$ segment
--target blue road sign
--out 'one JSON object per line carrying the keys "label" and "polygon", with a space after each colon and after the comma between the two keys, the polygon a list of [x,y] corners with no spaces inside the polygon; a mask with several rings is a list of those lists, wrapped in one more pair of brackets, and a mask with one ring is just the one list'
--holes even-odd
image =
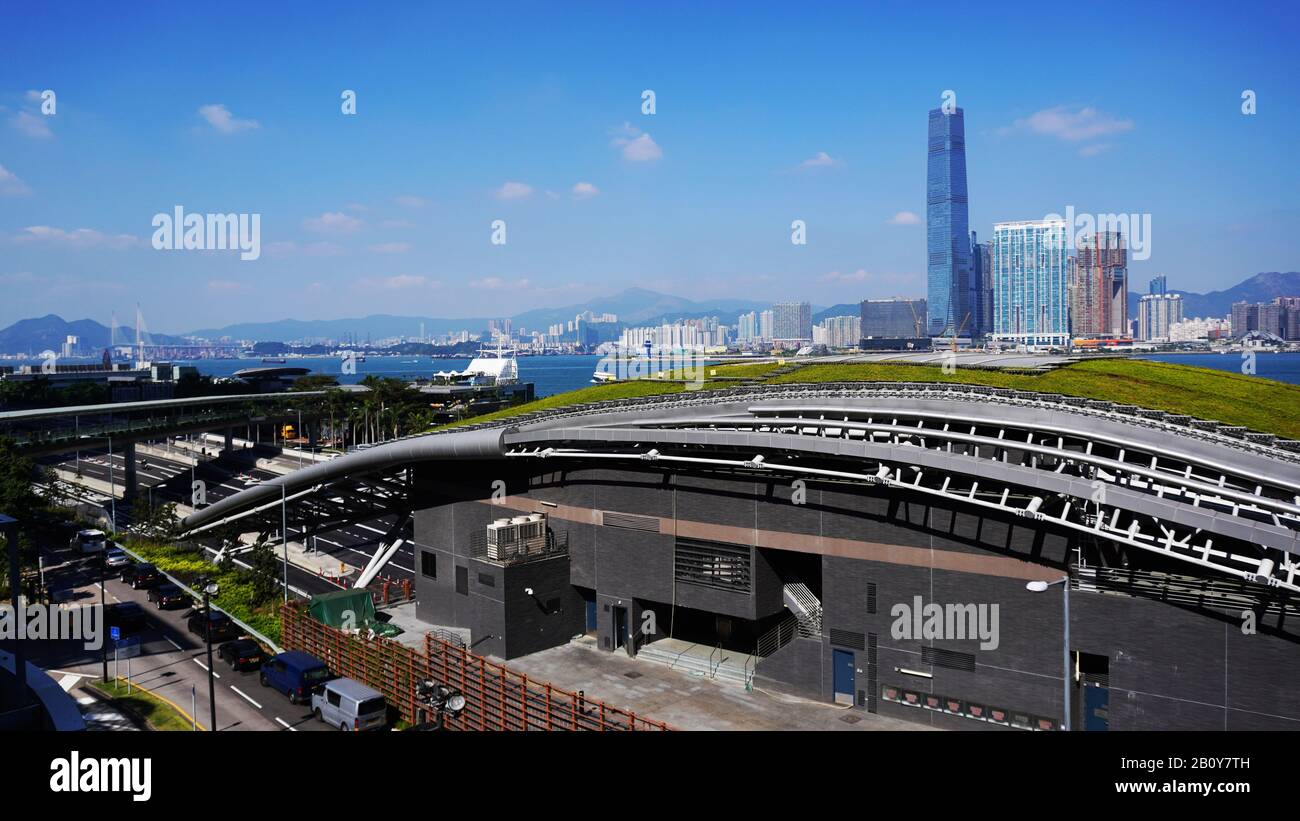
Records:
{"label": "blue road sign", "polygon": [[115,646],[117,657],[123,659],[139,656],[141,651],[141,643],[139,637],[130,637],[116,640]]}

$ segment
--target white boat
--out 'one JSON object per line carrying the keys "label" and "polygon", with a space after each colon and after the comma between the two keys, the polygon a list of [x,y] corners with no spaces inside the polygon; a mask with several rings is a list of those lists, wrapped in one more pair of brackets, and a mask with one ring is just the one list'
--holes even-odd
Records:
{"label": "white boat", "polygon": [[494,349],[480,349],[479,353],[463,371],[438,371],[433,376],[447,382],[470,385],[502,385],[518,383],[518,365],[513,348],[507,352],[499,345]]}

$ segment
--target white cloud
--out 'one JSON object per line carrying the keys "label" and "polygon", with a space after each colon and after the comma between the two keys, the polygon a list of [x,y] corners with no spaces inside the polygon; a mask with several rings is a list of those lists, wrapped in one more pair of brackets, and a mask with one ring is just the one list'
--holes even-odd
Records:
{"label": "white cloud", "polygon": [[397,275],[383,278],[365,278],[358,281],[357,285],[361,288],[367,290],[381,289],[386,290],[400,290],[424,287],[439,287],[440,283],[435,280],[430,280],[424,276],[408,275]]}
{"label": "white cloud", "polygon": [[533,188],[529,185],[521,182],[507,181],[494,193],[497,199],[505,201],[513,201],[522,200],[530,197],[533,192]]}
{"label": "white cloud", "polygon": [[319,233],[350,234],[358,230],[362,224],[360,220],[349,216],[341,212],[327,212],[318,217],[309,218],[303,221],[303,227],[311,231]]}
{"label": "white cloud", "polygon": [[414,226],[410,221],[403,219],[397,219],[393,220],[384,220],[379,223],[380,227],[387,229],[395,229],[410,228]]}
{"label": "white cloud", "polygon": [[215,280],[208,280],[207,287],[210,291],[226,293],[237,292],[245,290],[246,286],[242,283],[231,280]]}
{"label": "white cloud", "polygon": [[1085,157],[1095,156],[1109,149],[1112,145],[1108,143],[1096,143],[1098,144],[1087,145],[1080,149],[1079,155]]}
{"label": "white cloud", "polygon": [[303,255],[314,257],[327,257],[338,256],[346,252],[343,247],[331,242],[318,242],[305,244],[302,248]]}
{"label": "white cloud", "polygon": [[428,202],[422,197],[411,195],[402,195],[394,198],[394,202],[404,207],[413,208],[417,208],[424,207]]}
{"label": "white cloud", "polygon": [[909,211],[900,211],[887,220],[887,224],[899,226],[905,226],[918,225],[922,222],[920,216],[913,212]]}
{"label": "white cloud", "polygon": [[75,248],[107,248],[111,250],[125,250],[143,244],[139,238],[126,234],[108,235],[94,229],[80,228],[70,231],[49,226],[28,226],[17,237],[17,242],[42,242],[62,245]]}
{"label": "white cloud", "polygon": [[202,106],[198,110],[198,115],[219,132],[228,134],[246,130],[255,129],[260,127],[259,123],[254,120],[242,120],[234,118],[231,112],[222,104],[211,104]]}
{"label": "white cloud", "polygon": [[826,151],[819,151],[816,155],[803,161],[799,166],[800,169],[811,169],[837,167],[843,165],[843,160],[831,157]]}
{"label": "white cloud", "polygon": [[894,284],[909,283],[913,281],[915,277],[909,274],[868,272],[865,268],[849,272],[832,271],[817,278],[819,283],[861,284],[868,281]]}
{"label": "white cloud", "polygon": [[0,195],[9,195],[16,196],[29,194],[31,190],[24,182],[2,165],[0,165]]}
{"label": "white cloud", "polygon": [[488,277],[478,280],[474,280],[469,283],[471,287],[486,290],[501,290],[505,289],[520,290],[529,288],[530,284],[530,280],[526,279],[520,279],[512,281],[508,281],[499,277]]}
{"label": "white cloud", "polygon": [[265,247],[268,253],[274,256],[290,256],[298,254],[313,257],[326,257],[342,255],[345,251],[343,247],[331,242],[317,242],[300,245],[292,241],[269,242]]}
{"label": "white cloud", "polygon": [[1038,111],[1026,118],[1016,120],[1011,126],[1000,129],[1000,134],[1024,129],[1039,135],[1052,136],[1071,142],[1081,141],[1132,130],[1134,126],[1133,121],[1116,117],[1088,106],[1072,109],[1062,105]]}
{"label": "white cloud", "polygon": [[409,251],[411,247],[410,243],[402,242],[391,242],[387,243],[382,243],[369,246],[369,250],[376,253],[389,254],[394,254],[403,253]]}
{"label": "white cloud", "polygon": [[599,195],[600,191],[595,185],[587,182],[577,182],[572,189],[572,193],[575,198],[584,199],[588,199]]}
{"label": "white cloud", "polygon": [[27,136],[36,139],[49,139],[53,137],[53,133],[49,128],[45,117],[26,111],[19,111],[10,121],[12,126]]}
{"label": "white cloud", "polygon": [[660,159],[663,154],[662,149],[648,134],[626,122],[615,132],[621,136],[616,136],[612,142],[614,146],[621,148],[623,158],[633,162],[647,162]]}
{"label": "white cloud", "polygon": [[0,274],[0,284],[11,285],[23,285],[32,283],[36,280],[33,272],[24,271],[5,274]]}

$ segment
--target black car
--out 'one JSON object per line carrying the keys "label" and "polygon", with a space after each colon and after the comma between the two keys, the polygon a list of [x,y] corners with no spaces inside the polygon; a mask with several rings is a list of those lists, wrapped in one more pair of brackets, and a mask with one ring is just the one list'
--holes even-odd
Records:
{"label": "black car", "polygon": [[267,657],[264,651],[255,641],[248,639],[239,639],[222,643],[218,649],[218,655],[229,663],[230,667],[235,670],[242,670],[259,669]]}
{"label": "black car", "polygon": [[148,594],[148,601],[155,602],[158,609],[187,606],[191,603],[188,596],[178,585],[171,583],[163,583],[150,588]]}
{"label": "black car", "polygon": [[238,638],[241,632],[237,625],[224,613],[217,611],[200,611],[193,612],[188,619],[188,630],[202,638],[206,635],[206,625],[210,623],[211,627],[211,640],[216,641],[223,641]]}
{"label": "black car", "polygon": [[122,602],[109,605],[106,609],[105,616],[105,624],[110,627],[118,626],[123,634],[137,633],[146,627],[146,618],[144,609],[138,604],[134,602]]}
{"label": "black car", "polygon": [[163,581],[163,577],[154,565],[147,563],[125,565],[121,573],[121,580],[135,589],[149,588]]}

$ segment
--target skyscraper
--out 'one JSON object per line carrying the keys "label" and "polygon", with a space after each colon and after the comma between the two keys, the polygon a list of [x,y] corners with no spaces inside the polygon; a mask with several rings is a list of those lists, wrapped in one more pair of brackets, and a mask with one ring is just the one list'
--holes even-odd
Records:
{"label": "skyscraper", "polygon": [[910,300],[897,298],[864,300],[860,304],[860,330],[862,337],[881,338],[900,338],[917,339],[926,336],[927,309],[926,300]]}
{"label": "skyscraper", "polygon": [[1080,237],[1076,256],[1071,264],[1069,285],[1070,297],[1071,330],[1074,336],[1123,336],[1127,334],[1127,250],[1123,235],[1117,231],[1102,231]]}
{"label": "skyscraper", "polygon": [[774,321],[773,338],[779,340],[812,342],[812,315],[810,303],[804,302],[798,303],[778,303],[773,305]]}
{"label": "skyscraper", "polygon": [[971,262],[970,299],[971,319],[965,332],[972,338],[991,333],[992,325],[992,284],[990,275],[991,267],[991,243],[978,243],[976,231],[970,231],[970,258]]}
{"label": "skyscraper", "polygon": [[1066,221],[1054,220],[1003,222],[994,224],[993,257],[994,299],[994,320],[993,337],[998,340],[1032,348],[1065,346],[1069,344],[1068,268],[1069,253]]}
{"label": "skyscraper", "polygon": [[936,108],[929,112],[927,172],[927,227],[928,332],[931,337],[960,332],[964,335],[970,333],[971,317],[971,266],[963,108],[955,108],[950,114]]}
{"label": "skyscraper", "polygon": [[1143,341],[1166,342],[1170,340],[1170,326],[1183,321],[1183,310],[1182,295],[1162,293],[1144,295],[1139,302],[1139,325],[1138,336]]}

